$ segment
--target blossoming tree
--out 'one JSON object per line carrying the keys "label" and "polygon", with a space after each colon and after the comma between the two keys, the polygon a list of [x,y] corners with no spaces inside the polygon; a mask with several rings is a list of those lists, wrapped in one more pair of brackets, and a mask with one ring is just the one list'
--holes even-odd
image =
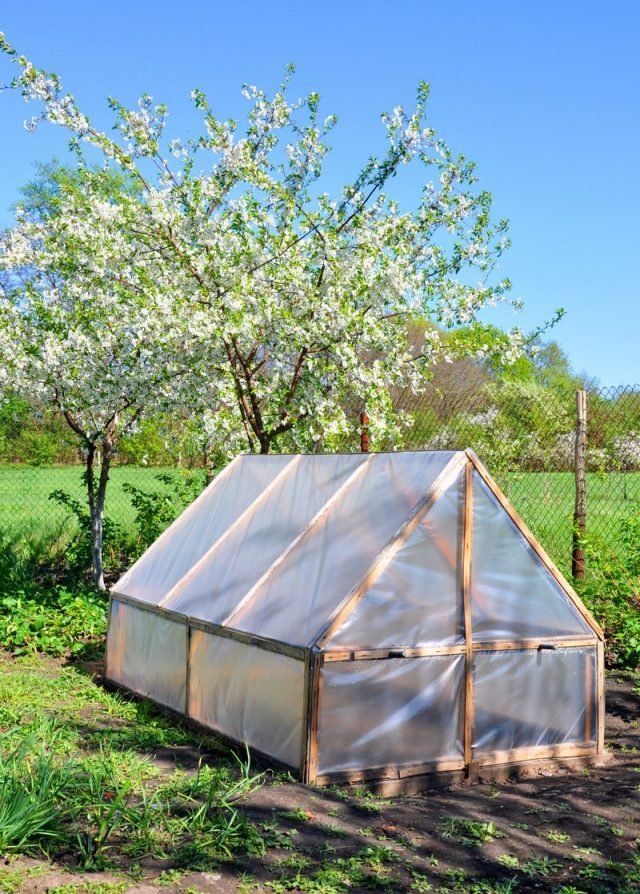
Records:
{"label": "blossoming tree", "polygon": [[[171,299],[152,288],[142,293],[118,288],[118,280],[135,260],[135,250],[127,239],[126,213],[132,200],[123,185],[108,172],[84,171],[81,176],[59,176],[54,202],[27,203],[18,210],[17,226],[0,237],[0,268],[3,272],[0,295],[0,387],[57,408],[77,437],[85,457],[85,478],[92,533],[93,578],[96,588],[103,589],[103,535],[105,499],[112,458],[122,436],[147,415],[162,408],[175,399],[175,383],[183,373],[182,344],[176,342]],[[108,266],[109,277],[102,275]]]}
{"label": "blossoming tree", "polygon": [[[420,84],[413,113],[398,107],[383,117],[386,144],[336,196],[324,192],[323,167],[336,117],[320,117],[318,94],[291,100],[291,68],[273,97],[252,86],[242,89],[248,103],[246,126],[216,117],[203,91],[194,90],[191,97],[202,119],[202,134],[186,141],[166,137],[166,109],[145,95],[134,110],[110,100],[116,120],[116,137],[97,129],[55,77],[38,69],[0,37],[0,47],[18,69],[12,86],[40,108],[29,128],[45,120],[66,128],[81,159],[87,145],[100,152],[108,169],[118,169],[139,186],[139,193],[106,204],[90,183],[66,209],[56,231],[64,292],[47,290],[45,253],[28,260],[42,278],[34,292],[48,295],[41,305],[54,316],[68,291],[86,307],[88,330],[129,332],[127,374],[140,364],[145,384],[156,383],[168,333],[183,345],[180,399],[205,416],[212,441],[229,453],[242,449],[267,452],[277,446],[311,449],[316,442],[342,436],[356,420],[348,407],[367,406],[374,435],[388,434],[398,422],[390,393],[396,385],[419,390],[431,364],[447,351],[440,329],[470,323],[482,307],[509,299],[509,281],[492,277],[496,262],[507,246],[506,221],[491,223],[491,195],[477,189],[473,164],[452,152],[425,120],[428,87]],[[411,208],[402,208],[389,192],[394,174],[407,163],[424,167],[426,182]],[[34,322],[16,292],[5,301],[4,317],[14,319],[17,336],[3,336],[9,354],[20,339],[27,345]],[[82,347],[83,324],[57,356],[57,365],[76,370],[89,351]],[[6,264],[24,263],[25,239],[34,245],[48,237],[43,231],[32,239],[19,222],[10,239]],[[408,335],[412,315],[432,322],[418,346]],[[516,330],[503,349],[511,357],[520,349],[521,334]],[[42,379],[43,372],[24,362],[21,381]],[[100,362],[96,357],[92,382],[98,382]],[[144,332],[145,348],[138,350],[138,330]],[[76,260],[64,267],[65,250]],[[48,352],[43,362],[48,370],[53,359]],[[98,393],[86,394],[88,406]]]}

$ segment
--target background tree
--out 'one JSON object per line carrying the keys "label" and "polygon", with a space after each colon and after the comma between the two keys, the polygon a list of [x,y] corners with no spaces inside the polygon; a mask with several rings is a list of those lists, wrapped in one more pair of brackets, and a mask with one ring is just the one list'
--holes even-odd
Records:
{"label": "background tree", "polygon": [[[400,385],[419,390],[430,366],[444,351],[439,327],[429,329],[420,345],[411,344],[405,320],[417,313],[443,328],[468,324],[483,305],[508,299],[509,281],[490,282],[491,270],[507,245],[505,221],[490,222],[491,195],[476,189],[473,164],[454,154],[425,121],[428,88],[421,84],[413,114],[398,107],[384,117],[386,151],[368,161],[357,176],[333,197],[323,192],[322,169],[335,116],[320,119],[318,94],[290,101],[290,72],[272,98],[253,86],[242,90],[250,103],[243,135],[237,122],[216,118],[202,90],[191,93],[204,124],[202,135],[186,142],[164,139],[166,109],[145,96],[133,111],[112,100],[119,134],[115,139],[96,129],[55,77],[38,70],[4,41],[1,46],[20,68],[14,84],[28,100],[41,103],[41,118],[68,128],[78,153],[84,143],[100,150],[108,163],[139,184],[143,200],[130,200],[119,221],[135,257],[126,269],[100,268],[104,288],[140,301],[164,294],[181,315],[179,325],[189,338],[189,364],[198,386],[190,389],[197,409],[206,414],[213,448],[232,452],[245,448],[267,452],[277,444],[306,449],[344,434],[353,423],[344,410],[355,403],[367,405],[376,435],[388,434],[398,422],[391,394]],[[402,165],[423,165],[427,182],[412,208],[403,210],[385,191]],[[506,350],[513,355],[519,340],[517,332]]]}
{"label": "background tree", "polygon": [[117,285],[135,261],[136,247],[130,244],[125,218],[138,199],[123,183],[119,173],[81,168],[76,172],[45,168],[40,179],[25,191],[25,204],[17,209],[17,226],[0,237],[0,267],[5,273],[0,294],[0,386],[18,396],[55,408],[76,437],[85,457],[85,478],[91,524],[93,576],[95,587],[104,590],[103,560],[104,508],[111,461],[122,437],[148,415],[174,401],[177,381],[181,375],[180,354],[183,344],[176,340],[170,299],[150,289],[140,293]]}

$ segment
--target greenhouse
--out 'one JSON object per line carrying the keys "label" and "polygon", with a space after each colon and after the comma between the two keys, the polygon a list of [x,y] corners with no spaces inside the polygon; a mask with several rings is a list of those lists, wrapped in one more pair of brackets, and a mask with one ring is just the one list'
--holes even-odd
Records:
{"label": "greenhouse", "polygon": [[472,452],[419,451],[344,455],[247,455],[236,458],[120,579],[112,590],[107,649],[107,679],[248,747],[307,782],[414,779],[433,772],[474,773],[479,769],[543,760],[589,758],[603,750],[603,633]]}

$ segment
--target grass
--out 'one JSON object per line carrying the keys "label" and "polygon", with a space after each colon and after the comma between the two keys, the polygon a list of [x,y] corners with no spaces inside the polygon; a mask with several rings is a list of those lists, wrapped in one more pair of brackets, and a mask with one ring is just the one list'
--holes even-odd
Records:
{"label": "grass", "polygon": [[[0,529],[5,531],[11,537],[25,533],[35,540],[55,537],[70,524],[69,514],[62,505],[48,499],[50,495],[55,490],[62,490],[84,503],[86,499],[86,493],[82,479],[82,466],[57,466],[37,467],[0,465]],[[107,495],[106,513],[115,521],[125,528],[132,528],[135,518],[135,514],[130,497],[122,487],[126,482],[151,492],[163,491],[164,485],[155,477],[160,473],[169,473],[179,479],[180,471],[137,466],[116,466],[111,469]]]}
{"label": "grass", "polygon": [[[175,863],[207,865],[249,849],[265,848],[256,830],[238,810],[236,803],[260,783],[261,777],[253,772],[249,763],[238,760],[213,737],[198,736],[155,711],[148,703],[131,702],[102,690],[77,669],[34,657],[12,659],[0,652],[0,852],[64,858],[78,869],[98,870],[110,867],[129,869],[143,855],[162,860],[171,852]],[[211,757],[209,766],[200,765],[192,775],[178,769],[164,775],[145,753],[151,744],[154,749],[165,745],[193,747],[195,753],[204,748]]]}
{"label": "grass", "polygon": [[[508,473],[496,478],[519,513],[554,560],[565,573],[570,573],[575,492],[573,474],[561,472]],[[615,548],[615,539],[621,520],[638,511],[640,507],[640,473],[587,473],[587,529],[592,533],[609,539],[611,546]]]}

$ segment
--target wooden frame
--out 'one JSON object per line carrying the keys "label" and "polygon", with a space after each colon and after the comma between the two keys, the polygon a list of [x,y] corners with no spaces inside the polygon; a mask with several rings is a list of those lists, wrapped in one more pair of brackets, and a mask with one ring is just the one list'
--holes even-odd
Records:
{"label": "wooden frame", "polygon": [[113,591],[110,595],[110,601],[116,601],[148,613],[165,617],[182,625],[186,625],[220,637],[233,639],[249,645],[253,645],[265,650],[284,655],[303,661],[308,651],[307,647],[291,645],[255,634],[248,633],[209,622],[162,607],[142,602]]}
{"label": "wooden frame", "polygon": [[462,543],[462,593],[464,618],[465,652],[464,718],[463,737],[464,762],[467,774],[471,775],[474,711],[473,660],[473,641],[471,603],[471,569],[473,534],[473,486],[472,475],[473,467],[468,461],[465,468]]}
{"label": "wooden frame", "polygon": [[[228,626],[257,593],[260,584],[273,573],[371,461],[375,454],[370,454],[349,476],[313,517],[300,534],[287,546],[221,624],[200,620],[171,609],[166,604],[236,527],[249,517],[262,497],[271,492],[296,463],[288,463],[156,606],[112,591],[109,604],[109,625],[114,601],[175,621],[185,627],[187,642],[185,715],[191,723],[190,710],[191,632],[195,629],[304,662],[303,711],[299,770],[250,747],[250,753],[298,773],[303,782],[321,784],[333,782],[381,782],[402,786],[407,779],[415,785],[420,778],[439,773],[464,773],[469,777],[481,767],[513,766],[537,761],[591,757],[604,751],[604,651],[602,630],[472,451],[455,453],[377,557],[364,576],[333,611],[312,647],[290,645],[270,638],[234,629]],[[436,760],[420,764],[318,774],[318,721],[324,663],[435,657],[465,655],[463,715],[463,753],[459,759]],[[333,634],[350,614],[442,494],[446,491],[464,469],[460,555],[464,637],[458,643],[392,647],[326,648]],[[592,663],[587,661],[585,684],[587,714],[584,743],[532,747],[474,755],[473,747],[474,694],[473,665],[475,653],[519,650],[536,650],[542,648],[595,650],[595,676],[591,673]],[[593,635],[557,636],[539,640],[473,641],[471,602],[471,567],[473,548],[473,485],[475,474],[484,483],[592,631]],[[598,700],[595,715],[596,729],[590,728],[593,696]],[[117,686],[109,676],[109,667],[105,664],[105,679]]]}

